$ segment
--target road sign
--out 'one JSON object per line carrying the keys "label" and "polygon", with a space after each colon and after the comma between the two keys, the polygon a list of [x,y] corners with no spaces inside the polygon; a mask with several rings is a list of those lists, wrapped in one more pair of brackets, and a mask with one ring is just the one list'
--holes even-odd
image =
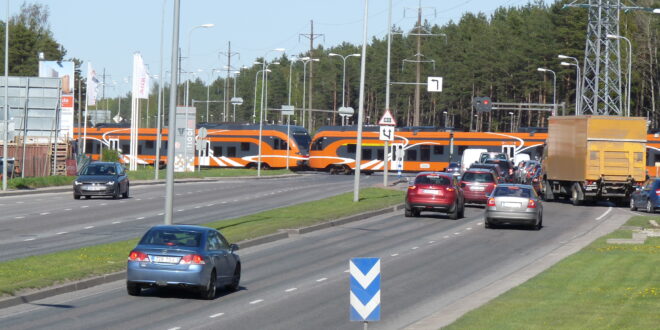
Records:
{"label": "road sign", "polygon": [[379,321],[380,319],[380,258],[353,258],[349,261],[350,277],[350,321]]}
{"label": "road sign", "polygon": [[203,138],[207,137],[207,128],[203,127],[201,127],[198,131],[198,136],[199,138]]}
{"label": "road sign", "polygon": [[281,108],[282,111],[280,112],[284,115],[288,115],[286,116],[294,115],[294,111],[295,109],[293,105],[282,105]]}
{"label": "road sign", "polygon": [[396,126],[396,122],[391,113],[389,110],[390,109],[387,109],[384,114],[381,118],[378,124],[378,125],[383,126]]}
{"label": "road sign", "polygon": [[338,113],[341,115],[349,115],[347,116],[353,115],[355,111],[354,110],[352,107],[341,107],[338,109]]}
{"label": "road sign", "polygon": [[430,92],[442,92],[442,86],[443,78],[441,77],[428,77],[427,82],[427,91]]}
{"label": "road sign", "polygon": [[394,139],[394,135],[395,127],[393,126],[380,126],[380,132],[379,139],[383,141],[393,141]]}
{"label": "road sign", "polygon": [[113,117],[113,119],[116,123],[120,123],[123,119],[118,113],[117,115]]}
{"label": "road sign", "polygon": [[474,97],[473,99],[473,103],[477,112],[490,112],[492,109],[492,102],[490,98],[488,97]]}
{"label": "road sign", "polygon": [[242,105],[243,103],[243,99],[240,97],[233,97],[230,99],[230,103],[233,105]]}

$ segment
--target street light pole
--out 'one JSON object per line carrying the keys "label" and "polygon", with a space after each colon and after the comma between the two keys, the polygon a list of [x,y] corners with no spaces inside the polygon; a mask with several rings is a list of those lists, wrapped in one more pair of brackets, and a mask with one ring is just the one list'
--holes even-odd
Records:
{"label": "street light pole", "polygon": [[628,58],[629,59],[628,64],[628,82],[626,100],[627,104],[626,105],[626,110],[627,116],[630,116],[630,109],[631,81],[632,58],[632,45],[630,40],[624,36],[608,34],[606,38],[613,39],[623,39],[627,42],[629,47]]}
{"label": "street light pole", "polygon": [[567,62],[561,62],[560,64],[563,66],[575,66],[577,70],[576,81],[577,82],[576,87],[576,95],[575,114],[578,115],[579,111],[578,111],[580,104],[579,105],[580,95],[580,87],[579,83],[580,79],[580,69],[578,64],[575,64]]}
{"label": "street light pole", "polygon": [[[214,24],[210,23],[206,24],[204,24],[196,26],[195,26],[189,30],[188,36],[187,49],[187,54],[186,59],[190,58],[191,40],[191,35],[194,30],[200,28],[210,28],[214,27]],[[187,108],[188,104],[188,97],[189,99],[188,92],[188,87],[186,87],[185,105]],[[179,74],[181,74],[180,70],[182,69],[179,66]]]}
{"label": "street light pole", "polygon": [[[165,8],[167,0],[163,0],[162,10],[161,25],[160,48],[160,62],[159,83],[157,111],[157,119],[156,157],[154,163],[154,180],[159,180],[160,153],[162,134],[162,127],[160,118],[161,118],[163,102],[162,98],[163,84],[165,80],[163,74],[163,56],[164,34]],[[121,105],[121,98],[119,98],[119,105]]]}
{"label": "street light pole", "polygon": [[[577,58],[559,54],[558,57],[560,59],[570,59],[574,61],[575,61],[575,65],[577,70],[576,83],[576,108],[575,115],[579,115],[581,111],[582,93],[582,85],[581,72],[579,62]],[[565,65],[564,62],[562,62],[561,65]]]}
{"label": "street light pole", "polygon": [[514,131],[514,126],[513,128],[514,120],[514,113],[512,112],[507,113],[511,115],[511,121],[510,126],[512,134]]}
{"label": "street light pole", "polygon": [[176,125],[175,117],[176,115],[176,108],[178,69],[179,28],[180,22],[180,0],[174,0],[174,14],[172,39],[171,62],[171,82],[170,89],[169,116],[169,123],[167,152],[167,168],[165,214],[164,221],[165,225],[171,225],[173,214],[173,194],[174,172],[174,145]]}
{"label": "street light pole", "polygon": [[261,170],[262,148],[262,137],[263,127],[264,105],[264,97],[266,77],[267,63],[266,59],[268,54],[273,51],[283,52],[286,50],[283,48],[277,48],[270,51],[265,54],[262,64],[262,85],[261,102],[261,106],[259,128],[258,160],[257,169],[257,173],[259,178],[261,175]]}
{"label": "street light pole", "polygon": [[[261,74],[263,70],[258,70],[255,75],[255,84],[254,93],[253,112],[252,121],[254,125],[256,122],[256,108],[257,94],[257,90],[258,78],[260,74]],[[260,64],[262,63],[257,63]]]}
{"label": "street light pole", "polygon": [[267,68],[271,65],[279,65],[280,63],[276,61],[277,62],[268,63],[266,66],[265,77],[265,81],[263,86],[262,84],[262,88],[265,88],[265,96],[263,105],[264,111],[264,118],[267,122],[268,121],[267,117],[268,111],[268,73],[272,71]]}
{"label": "street light pole", "polygon": [[551,72],[553,75],[553,115],[556,115],[556,73],[552,70],[544,68],[538,68],[537,71],[542,72]]}
{"label": "street light pole", "polygon": [[4,119],[3,154],[2,177],[2,190],[6,192],[7,188],[8,152],[8,131],[9,127],[8,123],[8,119],[9,114],[8,109],[8,70],[9,42],[9,0],[7,2],[7,8],[5,24],[5,51],[4,68],[5,72],[4,101]]}
{"label": "street light pole", "polygon": [[364,0],[363,34],[363,39],[361,55],[361,67],[360,80],[359,97],[358,118],[356,154],[354,175],[354,191],[353,202],[359,202],[359,188],[362,145],[362,132],[365,92],[364,94],[366,74],[366,58],[367,38],[368,16],[368,0]]}
{"label": "street light pole", "polygon": [[302,113],[302,126],[305,127],[305,118],[307,110],[305,107],[306,105],[306,65],[311,61],[319,62],[318,61],[320,60],[315,58],[313,59],[309,57],[300,58],[300,61],[303,62],[303,88]]}
{"label": "street light pole", "polygon": [[[343,69],[342,90],[342,107],[345,107],[345,97],[346,79],[345,81],[346,75],[346,59],[352,56],[358,57],[361,55],[359,54],[350,54],[345,56],[338,54],[334,53],[330,53],[327,55],[332,56],[336,56],[342,58],[343,62]],[[344,117],[346,116],[342,116],[342,127],[344,124]]]}
{"label": "street light pole", "polygon": [[[388,2],[387,43],[387,58],[386,63],[387,67],[386,72],[386,91],[385,110],[389,112],[390,104],[390,77],[391,55],[391,41],[392,19],[392,0],[389,0]],[[388,173],[390,164],[389,163],[389,141],[385,140],[384,143],[384,163],[383,184],[384,188],[388,186]]]}
{"label": "street light pole", "polygon": [[444,117],[444,124],[445,130],[448,126],[447,124],[448,118],[448,113],[447,111],[443,111]]}

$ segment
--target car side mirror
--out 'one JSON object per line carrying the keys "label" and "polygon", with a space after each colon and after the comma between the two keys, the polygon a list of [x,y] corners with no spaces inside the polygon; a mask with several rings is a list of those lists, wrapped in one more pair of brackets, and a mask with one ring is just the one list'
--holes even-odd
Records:
{"label": "car side mirror", "polygon": [[239,245],[235,244],[230,244],[230,252],[238,251],[240,249]]}

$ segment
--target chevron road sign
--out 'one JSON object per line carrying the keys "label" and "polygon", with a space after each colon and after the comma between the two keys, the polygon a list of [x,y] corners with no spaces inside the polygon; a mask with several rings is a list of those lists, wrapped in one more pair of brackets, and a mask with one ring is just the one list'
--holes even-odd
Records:
{"label": "chevron road sign", "polygon": [[379,321],[380,319],[380,258],[352,258],[349,263],[350,275],[350,321]]}

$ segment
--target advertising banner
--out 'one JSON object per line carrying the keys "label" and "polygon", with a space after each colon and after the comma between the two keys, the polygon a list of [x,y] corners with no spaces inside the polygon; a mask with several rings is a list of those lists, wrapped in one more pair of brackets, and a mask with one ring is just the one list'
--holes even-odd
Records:
{"label": "advertising banner", "polygon": [[176,107],[176,120],[174,170],[176,172],[194,172],[195,160],[196,111],[196,107]]}
{"label": "advertising banner", "polygon": [[60,137],[71,138],[73,137],[74,114],[74,63],[71,61],[39,61],[39,77],[52,78],[60,78],[62,82],[61,91],[61,108],[59,121]]}

